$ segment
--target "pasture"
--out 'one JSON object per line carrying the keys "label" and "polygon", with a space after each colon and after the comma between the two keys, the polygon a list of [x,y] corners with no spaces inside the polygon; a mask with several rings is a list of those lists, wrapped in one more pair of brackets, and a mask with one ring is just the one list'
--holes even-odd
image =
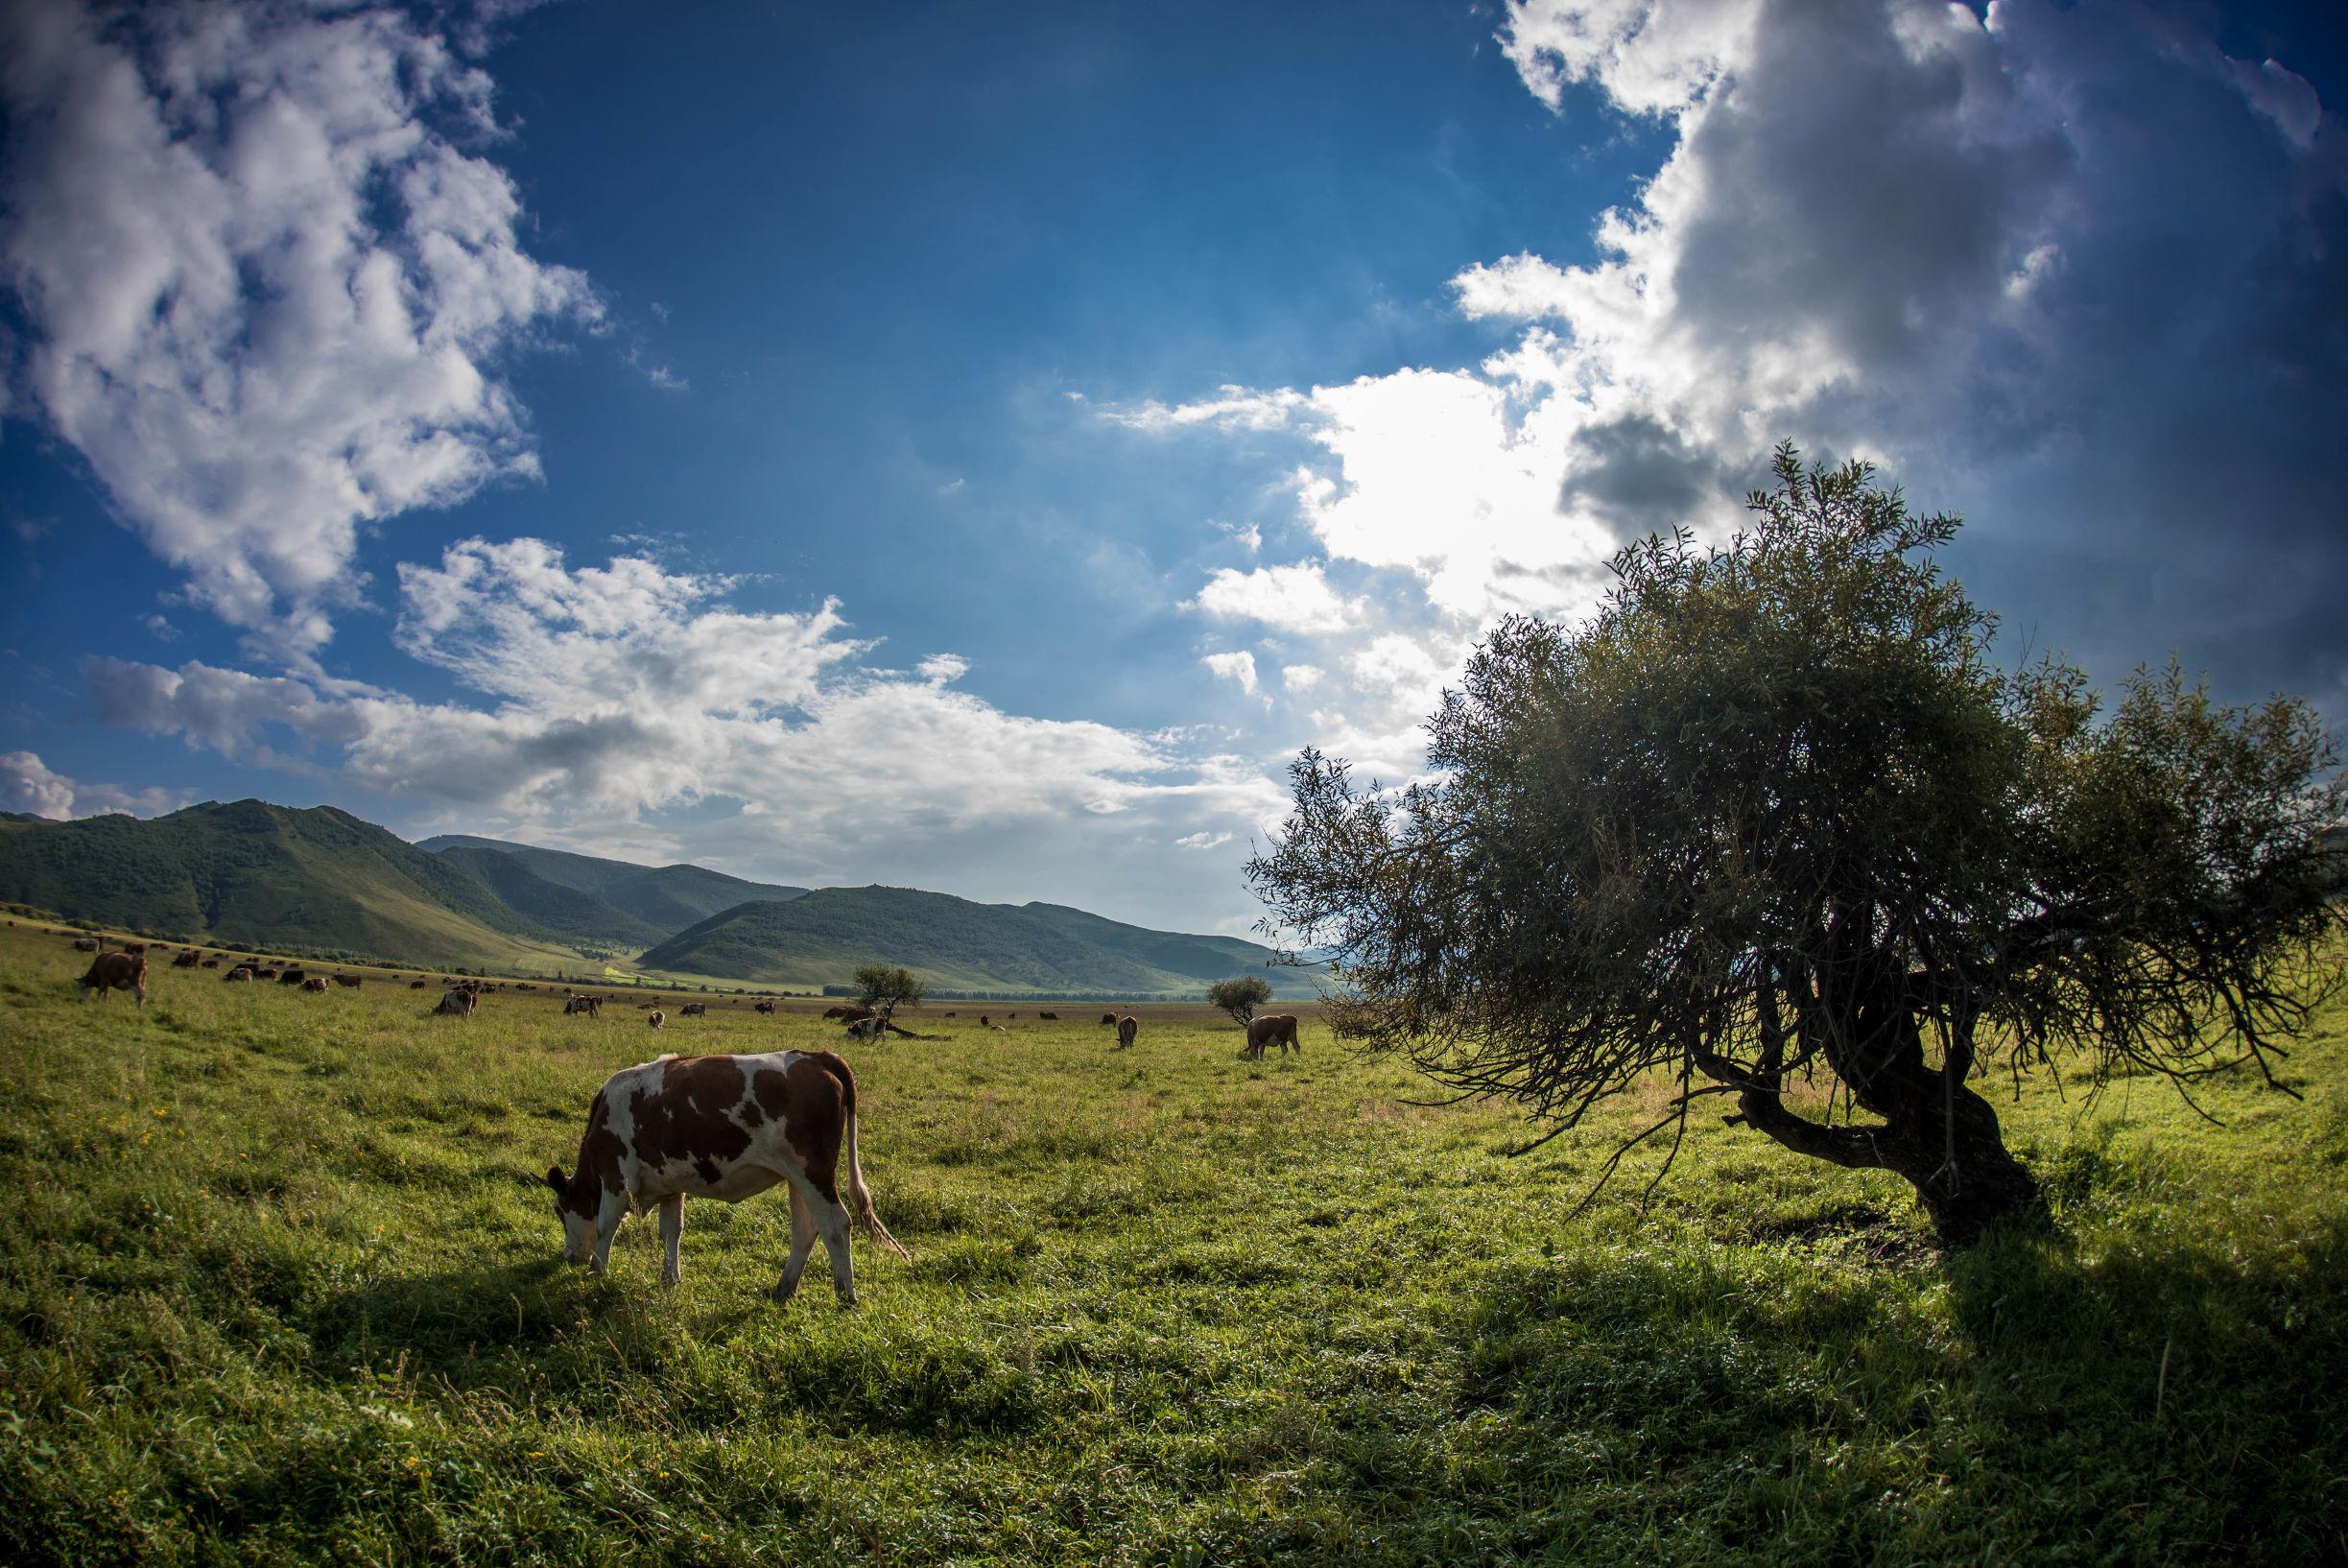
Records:
{"label": "pasture", "polygon": [[[1898,1183],[1803,1162],[1703,1114],[1672,1176],[1642,1205],[1646,1154],[1579,1217],[1568,1216],[1619,1132],[1650,1117],[1660,1095],[1520,1159],[1501,1152],[1526,1130],[1505,1108],[1411,1106],[1425,1088],[1389,1064],[1348,1058],[1308,1016],[1302,1056],[1238,1061],[1239,1031],[1206,1008],[1146,1007],[1130,1052],[1085,1007],[938,1003],[898,1020],[935,1038],[849,1047],[802,1002],[766,1019],[736,998],[654,1033],[630,1008],[563,1018],[559,990],[489,995],[471,1022],[424,1017],[439,994],[381,984],[318,996],[152,966],[149,1008],[72,999],[86,956],[25,928],[1,931],[0,1559],[18,1564],[372,1562],[777,1564],[1433,1562],[2301,1562],[2348,1559],[2348,1090],[2342,1018],[2289,1066],[2298,1104],[2235,1077],[2201,1086],[2213,1127],[2150,1080],[1999,1101],[2012,1141],[2051,1188],[2054,1227],[1943,1258]],[[865,1170],[910,1265],[857,1241],[858,1310],[835,1307],[820,1264],[788,1307],[764,1300],[788,1247],[785,1202],[687,1203],[682,1286],[663,1291],[651,1217],[630,1221],[604,1278],[561,1267],[545,1167],[571,1162],[592,1092],[609,1071],[658,1053],[842,1048],[857,1071]]]}

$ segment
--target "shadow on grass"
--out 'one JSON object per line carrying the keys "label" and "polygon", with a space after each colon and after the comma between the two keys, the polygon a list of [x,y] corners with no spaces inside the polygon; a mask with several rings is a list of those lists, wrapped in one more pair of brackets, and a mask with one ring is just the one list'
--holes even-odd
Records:
{"label": "shadow on grass", "polygon": [[398,1360],[412,1371],[451,1375],[487,1356],[535,1350],[619,1308],[621,1293],[587,1283],[556,1257],[541,1257],[511,1264],[426,1273],[395,1274],[325,1295],[307,1323],[313,1350],[324,1370]]}

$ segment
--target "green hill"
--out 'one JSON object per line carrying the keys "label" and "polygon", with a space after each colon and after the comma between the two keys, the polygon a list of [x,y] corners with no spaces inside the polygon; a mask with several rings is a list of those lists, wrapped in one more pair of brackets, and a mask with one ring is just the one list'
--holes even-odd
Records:
{"label": "green hill", "polygon": [[211,940],[370,955],[407,962],[531,964],[575,959],[558,945],[558,934],[510,907],[463,866],[422,851],[386,831],[331,807],[295,809],[250,799],[230,803],[207,802],[151,820],[110,815],[63,822],[0,821],[0,896],[69,916]]}
{"label": "green hill", "polygon": [[442,863],[460,866],[486,885],[510,910],[565,939],[603,947],[637,949],[662,940],[676,926],[652,924],[615,907],[592,892],[539,876],[523,859],[484,849],[459,846],[438,852]]}
{"label": "green hill", "polygon": [[910,967],[937,990],[1149,996],[1198,994],[1212,979],[1261,972],[1281,995],[1312,996],[1311,980],[1293,970],[1265,968],[1270,950],[1237,939],[1147,931],[1055,905],[984,905],[940,893],[876,887],[817,891],[786,903],[753,901],[723,912],[646,951],[637,962],[648,970],[726,977],[795,986],[845,985],[856,965],[878,959]]}
{"label": "green hill", "polygon": [[652,941],[747,901],[788,901],[803,895],[806,889],[752,882],[683,863],[656,867],[466,835],[443,835],[419,842],[418,848],[440,854],[458,850],[496,852],[525,867],[538,878],[586,893],[652,929]]}

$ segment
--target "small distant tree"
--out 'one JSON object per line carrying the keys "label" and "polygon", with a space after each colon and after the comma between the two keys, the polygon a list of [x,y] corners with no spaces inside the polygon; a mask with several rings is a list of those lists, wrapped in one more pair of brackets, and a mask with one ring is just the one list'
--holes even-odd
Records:
{"label": "small distant tree", "polygon": [[2035,1177],[2004,1145],[1996,1110],[1972,1085],[2070,1054],[2093,1074],[2150,1071],[2179,1085],[2238,1062],[2266,1074],[2338,983],[2342,855],[2336,832],[2348,800],[2332,740],[2302,700],[2229,709],[2177,672],[2138,675],[2107,718],[2080,671],[2052,659],[2008,674],[1985,655],[1992,623],[1932,561],[1958,519],[1916,516],[1862,463],[1805,470],[1790,443],[1776,454],[1777,489],[1752,495],[1753,529],[1718,551],[1659,535],[1616,556],[1617,583],[1592,620],[1574,629],[1515,617],[1480,647],[1430,723],[1430,779],[1396,794],[1355,785],[1344,763],[1308,750],[1293,767],[1293,815],[1246,872],[1283,938],[1330,947],[1348,995],[1332,1009],[1339,1029],[1469,1094],[1512,1098],[1558,1133],[1599,1104],[1660,1073],[1678,1088],[1668,1113],[1640,1135],[1679,1137],[1693,1103],[1730,1096],[1738,1121],[1801,1156],[1900,1175],[1952,1243],[2042,1201]]}
{"label": "small distant tree", "polygon": [[875,961],[857,968],[852,975],[856,994],[863,1005],[878,1010],[918,1006],[926,996],[925,985],[908,968]]}
{"label": "small distant tree", "polygon": [[1243,1026],[1249,1022],[1257,1009],[1271,999],[1272,991],[1267,981],[1258,976],[1243,976],[1213,983],[1207,994],[1207,1002],[1228,1013]]}

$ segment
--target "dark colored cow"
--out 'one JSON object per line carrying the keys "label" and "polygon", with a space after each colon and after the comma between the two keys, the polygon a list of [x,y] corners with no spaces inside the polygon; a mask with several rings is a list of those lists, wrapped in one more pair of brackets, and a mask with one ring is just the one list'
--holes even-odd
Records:
{"label": "dark colored cow", "polygon": [[95,957],[89,968],[78,982],[77,1001],[85,1000],[91,989],[97,989],[102,1003],[109,989],[118,988],[132,991],[143,1010],[145,998],[146,957],[143,949],[137,952],[101,953]]}

